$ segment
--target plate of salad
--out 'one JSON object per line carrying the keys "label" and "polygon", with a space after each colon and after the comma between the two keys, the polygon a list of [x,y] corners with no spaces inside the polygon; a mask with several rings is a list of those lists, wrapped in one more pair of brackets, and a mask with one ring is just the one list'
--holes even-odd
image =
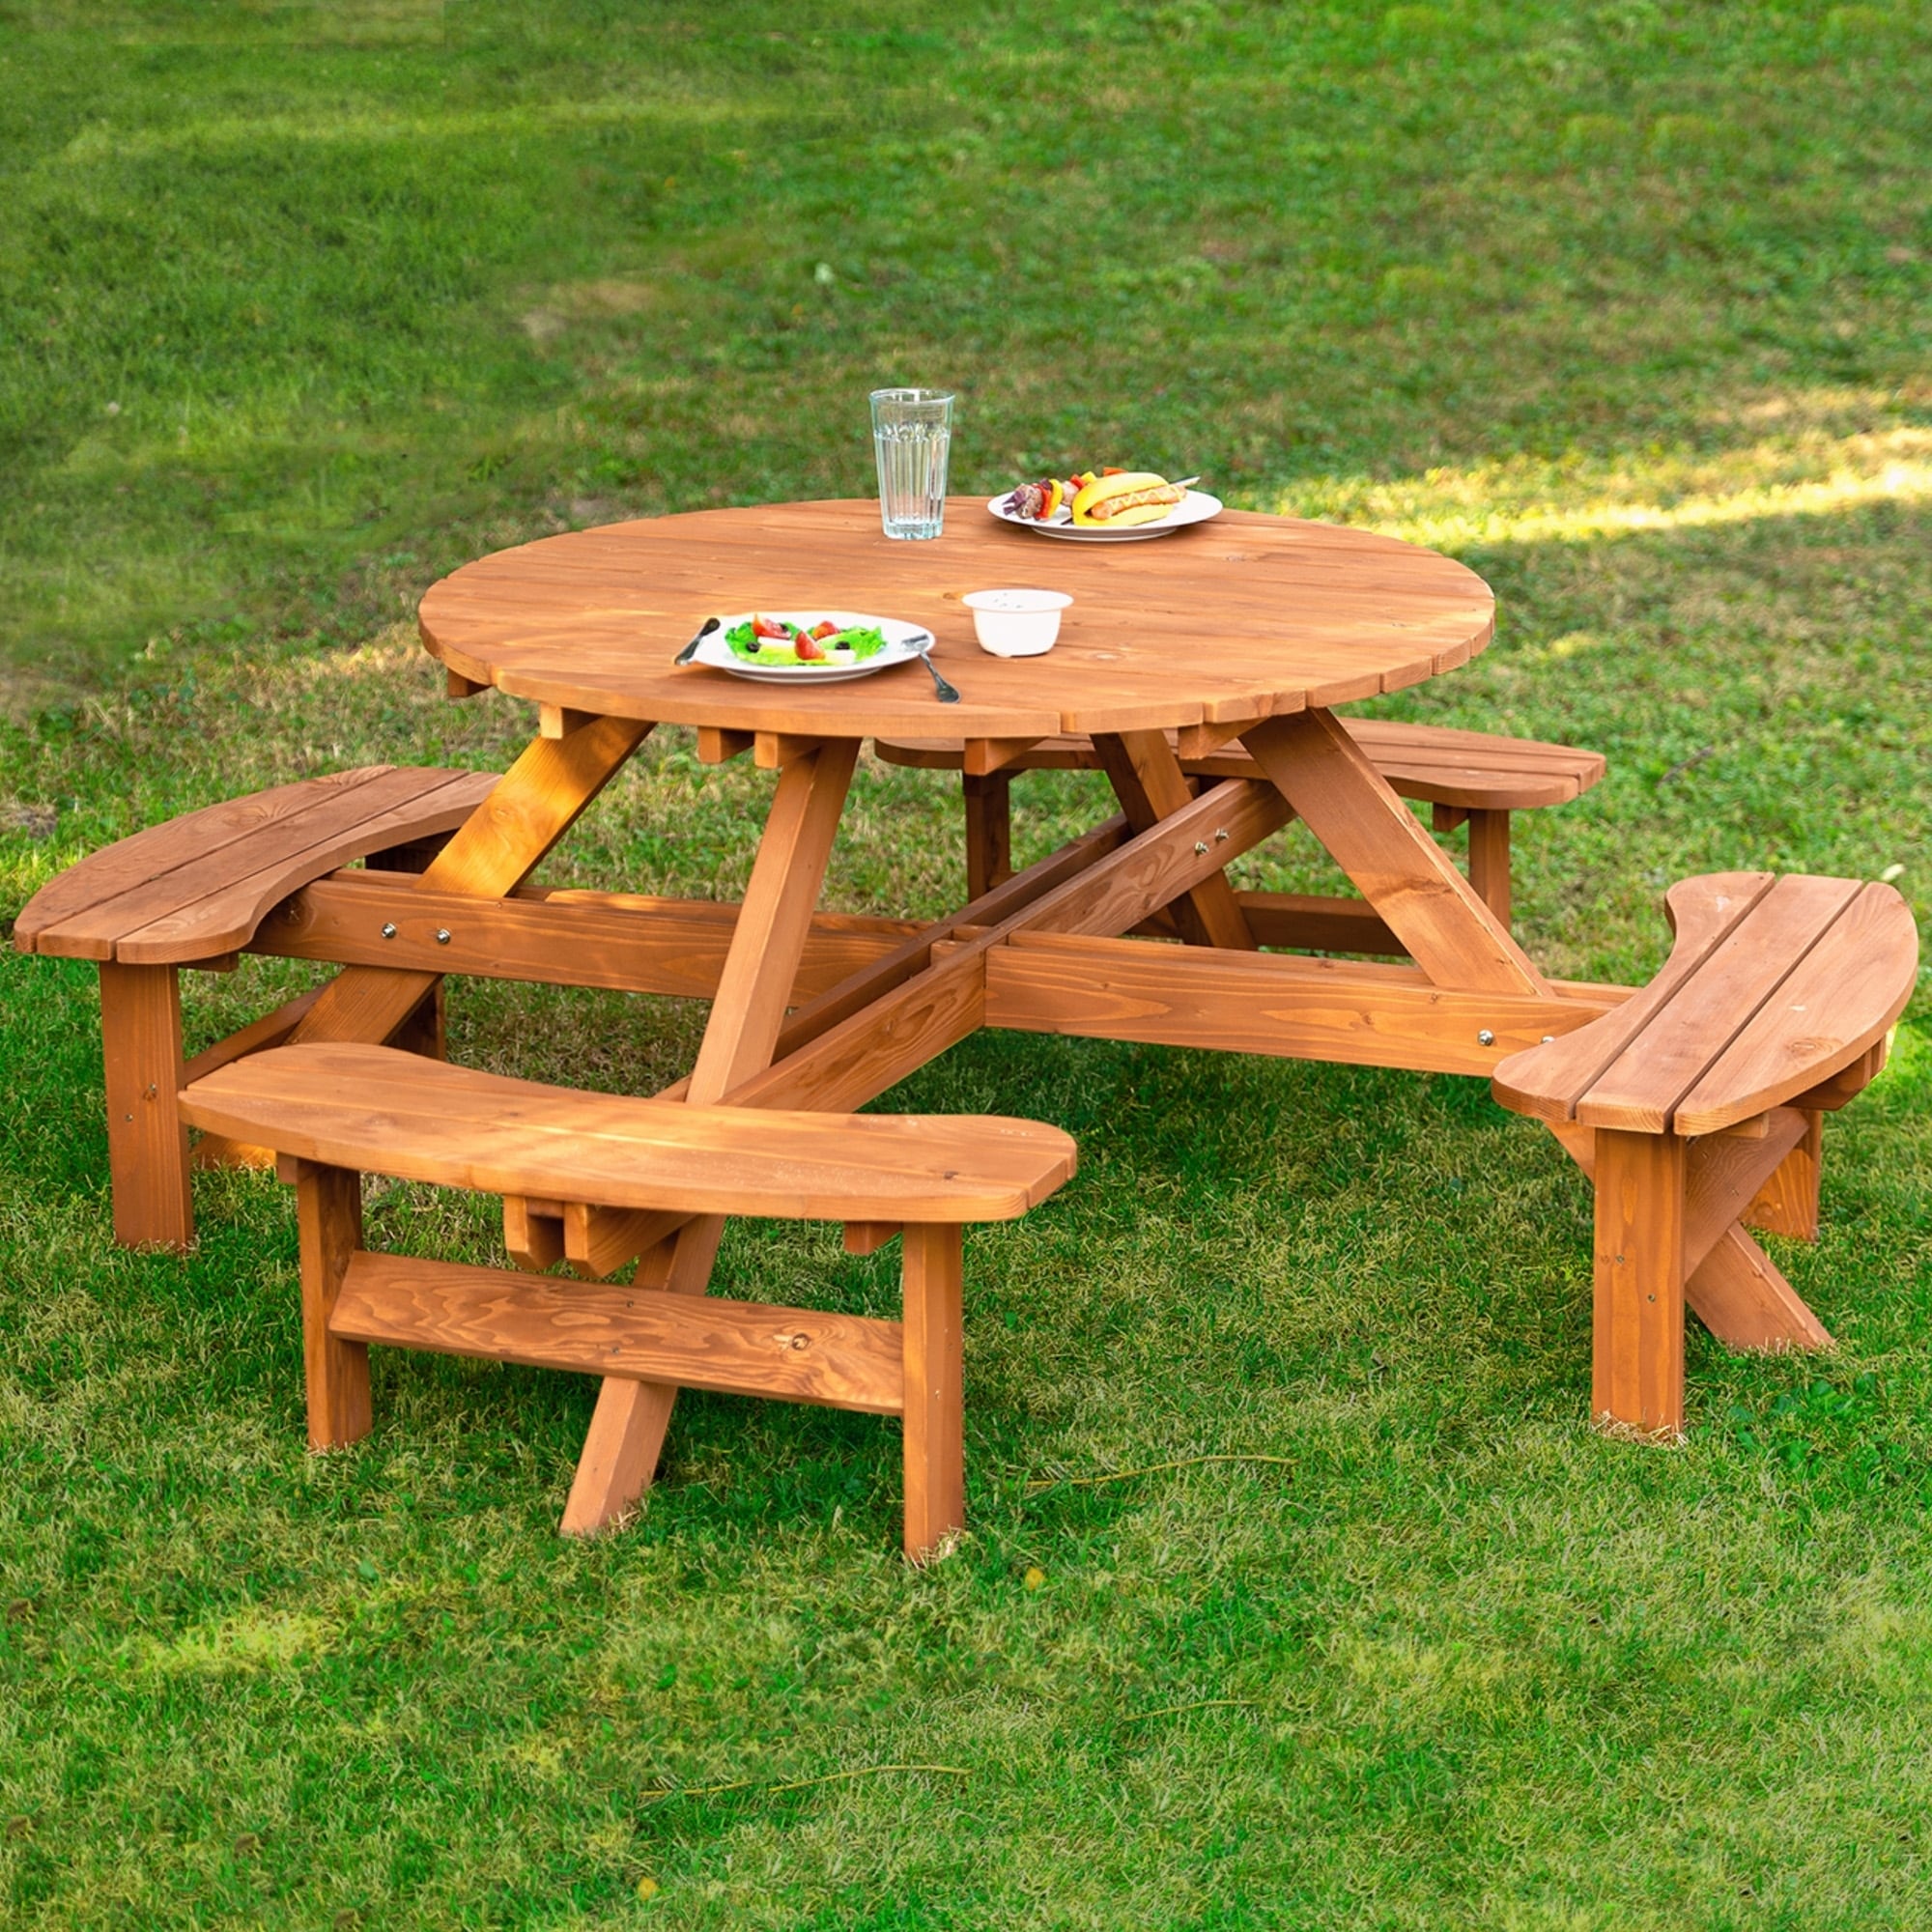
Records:
{"label": "plate of salad", "polygon": [[775,682],[835,682],[860,677],[916,659],[931,641],[931,633],[919,625],[859,612],[821,611],[748,611],[721,618],[720,628],[702,640],[692,661],[752,679]]}

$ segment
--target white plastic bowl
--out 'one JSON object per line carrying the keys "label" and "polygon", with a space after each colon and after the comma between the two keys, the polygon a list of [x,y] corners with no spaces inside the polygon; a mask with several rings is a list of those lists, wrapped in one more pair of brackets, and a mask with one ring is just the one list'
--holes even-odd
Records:
{"label": "white plastic bowl", "polygon": [[1004,588],[968,593],[962,600],[973,611],[977,637],[982,648],[993,655],[1011,658],[1042,654],[1052,647],[1058,636],[1064,610],[1073,602],[1070,595],[1055,591],[1026,588]]}

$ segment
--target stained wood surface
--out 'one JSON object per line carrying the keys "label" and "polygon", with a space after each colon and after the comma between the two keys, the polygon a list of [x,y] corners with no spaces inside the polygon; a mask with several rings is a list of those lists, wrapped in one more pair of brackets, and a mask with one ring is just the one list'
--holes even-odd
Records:
{"label": "stained wood surface", "polygon": [[969,1221],[1012,1219],[1056,1190],[1074,1171],[1075,1143],[1058,1127],[993,1117],[822,1117],[644,1100],[536,1085],[371,1047],[334,1043],[278,1047],[220,1069],[183,1095],[182,1111],[191,1124],[266,1144],[304,1159],[494,1193],[545,1196],[626,1208],[836,1219]]}
{"label": "stained wood surface", "polygon": [[108,1147],[115,1236],[125,1246],[161,1246],[185,1251],[192,1239],[186,1128],[170,1097],[184,1077],[178,975],[171,966],[131,966],[104,960],[99,966]]}
{"label": "stained wood surface", "polygon": [[[978,498],[952,499],[942,539],[915,545],[885,540],[873,500],[793,504],[692,513],[554,537],[475,561],[430,589],[418,611],[426,646],[453,671],[540,703],[705,726],[808,734],[911,736],[936,728],[979,738],[1165,728],[1342,702],[1400,688],[1466,662],[1492,635],[1493,598],[1479,577],[1450,558],[1365,531],[1236,512],[1156,542],[1112,547],[1046,546],[991,519]],[[935,634],[934,660],[964,696],[939,718],[930,680],[917,664],[819,689],[753,684],[703,666],[673,669],[670,660],[705,614],[731,610],[810,607],[866,611],[923,624]],[[963,593],[1021,580],[1073,595],[1056,649],[1035,660],[999,660],[978,649]]]}
{"label": "stained wood surface", "polygon": [[[1694,1266],[1685,1266],[1685,1303],[1725,1347],[1755,1351],[1811,1350],[1833,1346],[1832,1337],[1768,1255],[1736,1220],[1723,1230]],[[1595,1179],[1597,1130],[1570,1122],[1550,1123],[1552,1133],[1589,1178]],[[1686,1213],[1701,1215],[1695,1169],[1687,1161]]]}
{"label": "stained wood surface", "polygon": [[927,1558],[964,1525],[963,1358],[962,1264],[960,1230],[955,1226],[906,1226],[903,1236],[902,1289],[902,1387],[903,1393],[904,1553],[916,1562]]}
{"label": "stained wood surface", "polygon": [[[1394,790],[1406,799],[1472,810],[1514,810],[1568,803],[1599,782],[1607,769],[1604,755],[1589,750],[1448,727],[1346,717],[1342,723]],[[1099,769],[1103,762],[1091,737],[1059,734],[1033,742],[1021,740],[998,748],[999,767],[1007,771]],[[880,740],[873,748],[886,762],[929,769],[970,770],[974,746],[960,741],[925,735],[912,740]],[[1237,746],[1203,753],[1179,753],[1181,769],[1190,776],[1218,779],[1261,776],[1252,758]]]}
{"label": "stained wood surface", "polygon": [[1547,995],[1548,984],[1503,924],[1378,774],[1366,752],[1329,712],[1313,708],[1296,716],[1273,718],[1243,734],[1243,743],[1279,790],[1430,978],[1445,987]]}
{"label": "stained wood surface", "polygon": [[985,957],[985,1024],[997,1028],[1453,1073],[1485,1074],[1521,1045],[1586,1026],[1609,1009],[1607,1001],[1442,990],[1413,968],[1158,947],[1128,940],[1020,935]]}
{"label": "stained wood surface", "polygon": [[148,965],[197,961],[245,945],[268,911],[295,889],[358,857],[460,826],[497,782],[492,774],[373,766],[286,785],[204,809],[149,828],[82,860],[41,889],[14,923],[14,945],[23,952]]}
{"label": "stained wood surface", "polygon": [[1651,984],[1596,1026],[1511,1058],[1496,1070],[1493,1089],[1501,1103],[1539,1118],[1648,1133],[1709,1134],[1803,1095],[1852,1066],[1862,1065],[1902,1011],[1916,984],[1918,947],[1911,912],[1892,887],[1801,875],[1731,872],[1681,881],[1665,896],[1677,937],[1669,958]]}
{"label": "stained wood surface", "polygon": [[[1136,832],[1146,832],[1187,808],[1194,793],[1165,734],[1157,731],[1096,735],[1094,745],[1129,823]],[[1217,869],[1169,905],[1182,937],[1192,945],[1253,952],[1257,946],[1224,872]]]}
{"label": "stained wood surface", "polygon": [[1670,1136],[1600,1130],[1594,1147],[1596,1190],[1593,1363],[1593,1413],[1646,1436],[1667,1438],[1682,1435],[1684,1421],[1685,1142]]}
{"label": "stained wood surface", "polygon": [[[535,739],[493,786],[421,875],[425,887],[486,899],[500,899],[521,885],[628,759],[651,728],[648,723],[602,718],[560,740]],[[439,976],[431,971],[352,966],[339,975],[298,1027],[296,1040],[384,1040],[431,989]]]}
{"label": "stained wood surface", "polygon": [[300,1160],[296,1169],[303,1345],[309,1443],[316,1450],[344,1446],[368,1435],[373,1419],[367,1350],[362,1341],[338,1334],[331,1326],[349,1268],[361,1253],[362,1228],[359,1174],[350,1169]]}
{"label": "stained wood surface", "polygon": [[382,1344],[635,1379],[646,1378],[878,1413],[899,1412],[902,1374],[899,1323],[871,1318],[699,1296],[675,1296],[635,1288],[592,1287],[469,1265],[362,1251],[352,1259],[331,1314],[329,1332],[339,1345]]}
{"label": "stained wood surface", "polygon": [[[739,905],[614,893],[526,890],[500,901],[432,890],[404,877],[347,870],[311,882],[259,927],[251,951],[282,956],[699,998],[714,997],[740,911]],[[817,913],[810,924],[793,991],[810,998],[884,955],[921,928],[918,923]]]}
{"label": "stained wood surface", "polygon": [[1822,1163],[1822,1113],[1804,1109],[1805,1132],[1761,1186],[1740,1218],[1748,1224],[1774,1234],[1812,1241],[1818,1238]]}

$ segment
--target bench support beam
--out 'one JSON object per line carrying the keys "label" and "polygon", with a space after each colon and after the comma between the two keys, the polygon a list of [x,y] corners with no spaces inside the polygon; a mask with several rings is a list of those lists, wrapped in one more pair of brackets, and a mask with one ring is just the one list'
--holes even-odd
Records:
{"label": "bench support beam", "polygon": [[1600,1130],[1595,1147],[1596,1189],[1592,1408],[1597,1418],[1653,1438],[1673,1439],[1682,1435],[1684,1420],[1684,1285],[1686,1144],[1673,1136]]}
{"label": "bench support beam", "polygon": [[175,1098],[184,1080],[178,969],[170,965],[128,965],[102,960],[99,968],[109,1158],[115,1237],[121,1244],[186,1250],[192,1240],[187,1131],[179,1115]]}
{"label": "bench support beam", "polygon": [[294,1164],[298,1208],[304,1360],[309,1444],[316,1451],[347,1446],[369,1434],[373,1416],[367,1348],[362,1341],[339,1337],[331,1327],[345,1279],[362,1247],[360,1175],[353,1171],[299,1159]]}
{"label": "bench support beam", "polygon": [[923,1225],[905,1227],[902,1245],[903,1369],[904,1554],[917,1563],[937,1554],[964,1527],[962,1245],[959,1227]]}

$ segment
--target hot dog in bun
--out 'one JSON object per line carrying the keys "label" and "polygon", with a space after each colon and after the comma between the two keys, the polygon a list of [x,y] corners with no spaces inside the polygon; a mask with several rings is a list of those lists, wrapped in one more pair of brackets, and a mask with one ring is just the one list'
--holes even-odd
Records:
{"label": "hot dog in bun", "polygon": [[1151,472],[1122,471],[1088,480],[1071,499],[1072,522],[1078,526],[1104,526],[1119,527],[1159,521],[1186,497],[1185,489]]}

